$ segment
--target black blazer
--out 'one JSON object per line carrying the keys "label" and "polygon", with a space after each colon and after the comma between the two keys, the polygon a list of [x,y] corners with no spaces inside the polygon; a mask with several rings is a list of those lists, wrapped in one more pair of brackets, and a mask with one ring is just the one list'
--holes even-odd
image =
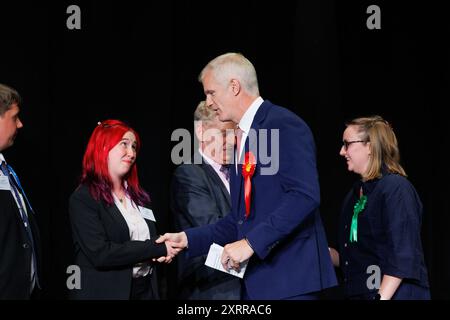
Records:
{"label": "black blazer", "polygon": [[[231,209],[231,200],[228,191],[220,178],[211,166],[205,162],[201,164],[183,164],[176,169],[173,176],[171,187],[171,209],[176,225],[177,230],[181,230],[214,223],[229,213]],[[187,259],[182,251],[179,256],[178,263],[180,286],[180,293],[179,298],[188,299],[240,299],[240,280],[223,272],[217,271],[204,265],[206,256]]]}
{"label": "black blazer", "polygon": [[[73,299],[129,299],[131,288],[133,266],[137,263],[167,255],[165,244],[157,244],[153,242],[158,238],[155,225],[152,221],[145,219],[149,227],[151,239],[144,241],[130,241],[128,225],[116,205],[109,206],[103,202],[94,200],[89,191],[87,186],[82,185],[70,196],[69,209],[75,253],[75,264],[81,268],[81,289],[72,289],[70,296]],[[155,267],[151,277],[153,291],[157,293],[157,287]]]}
{"label": "black blazer", "polygon": [[[7,190],[0,190],[0,299],[14,300],[19,299],[30,299],[30,280],[32,252],[32,247],[25,228],[23,224],[17,204],[11,192]],[[32,231],[36,254],[37,272],[39,279],[42,279],[41,264],[41,252],[39,232],[34,214],[27,205],[27,212]]]}

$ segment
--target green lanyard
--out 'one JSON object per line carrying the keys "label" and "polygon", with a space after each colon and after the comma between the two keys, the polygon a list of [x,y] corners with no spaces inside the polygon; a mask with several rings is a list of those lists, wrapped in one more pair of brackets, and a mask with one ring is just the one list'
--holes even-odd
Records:
{"label": "green lanyard", "polygon": [[357,235],[358,221],[358,217],[359,213],[363,211],[365,207],[367,201],[367,197],[366,195],[362,195],[355,205],[354,207],[351,225],[350,232],[350,237],[349,241],[352,242],[357,242]]}

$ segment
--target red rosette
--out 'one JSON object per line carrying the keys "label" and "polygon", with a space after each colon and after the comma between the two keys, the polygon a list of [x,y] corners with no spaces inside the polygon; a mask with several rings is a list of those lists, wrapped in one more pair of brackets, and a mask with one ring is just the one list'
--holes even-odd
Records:
{"label": "red rosette", "polygon": [[242,167],[242,173],[244,180],[245,203],[246,205],[246,217],[247,219],[250,213],[251,191],[251,179],[254,174],[256,167],[256,159],[253,153],[248,151],[245,155],[244,159],[244,163]]}

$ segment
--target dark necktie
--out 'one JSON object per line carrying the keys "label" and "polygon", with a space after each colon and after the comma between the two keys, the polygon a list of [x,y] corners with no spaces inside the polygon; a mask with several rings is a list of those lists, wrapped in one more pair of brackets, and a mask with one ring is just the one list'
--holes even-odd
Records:
{"label": "dark necktie", "polygon": [[34,241],[27,213],[26,213],[22,199],[19,194],[19,188],[21,192],[31,211],[33,210],[24,192],[20,183],[19,179],[12,168],[3,161],[1,165],[1,170],[6,177],[8,177],[10,184],[12,192],[13,192],[18,204],[20,214],[28,237],[30,241],[32,252],[32,260],[34,271],[31,282],[33,283],[36,281],[37,286],[40,287],[37,275],[36,262],[36,257]]}
{"label": "dark necktie", "polygon": [[222,173],[226,179],[226,180],[229,184],[230,180],[230,172],[229,165],[222,165],[220,168],[220,172],[222,172]]}

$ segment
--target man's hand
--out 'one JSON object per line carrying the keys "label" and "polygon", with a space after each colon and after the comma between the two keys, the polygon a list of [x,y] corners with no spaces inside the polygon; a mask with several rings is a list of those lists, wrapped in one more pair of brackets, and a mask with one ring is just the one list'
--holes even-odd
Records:
{"label": "man's hand", "polygon": [[178,248],[181,250],[187,247],[188,243],[188,240],[185,232],[180,232],[178,233],[167,233],[159,237],[156,241],[156,243],[160,243],[165,242],[169,244],[172,248]]}
{"label": "man's hand", "polygon": [[243,239],[226,245],[222,254],[221,261],[222,265],[225,270],[229,270],[231,268],[239,272],[241,263],[247,260],[254,254],[254,250],[250,246],[246,239]]}
{"label": "man's hand", "polygon": [[177,254],[187,246],[187,235],[183,232],[179,233],[167,233],[157,239],[155,243],[160,243],[164,242],[166,246],[167,254],[165,257],[161,257],[153,260],[162,263],[170,263]]}
{"label": "man's hand", "polygon": [[334,248],[330,247],[329,248],[330,256],[333,264],[335,267],[339,267],[340,263],[339,261],[340,259],[339,253]]}

